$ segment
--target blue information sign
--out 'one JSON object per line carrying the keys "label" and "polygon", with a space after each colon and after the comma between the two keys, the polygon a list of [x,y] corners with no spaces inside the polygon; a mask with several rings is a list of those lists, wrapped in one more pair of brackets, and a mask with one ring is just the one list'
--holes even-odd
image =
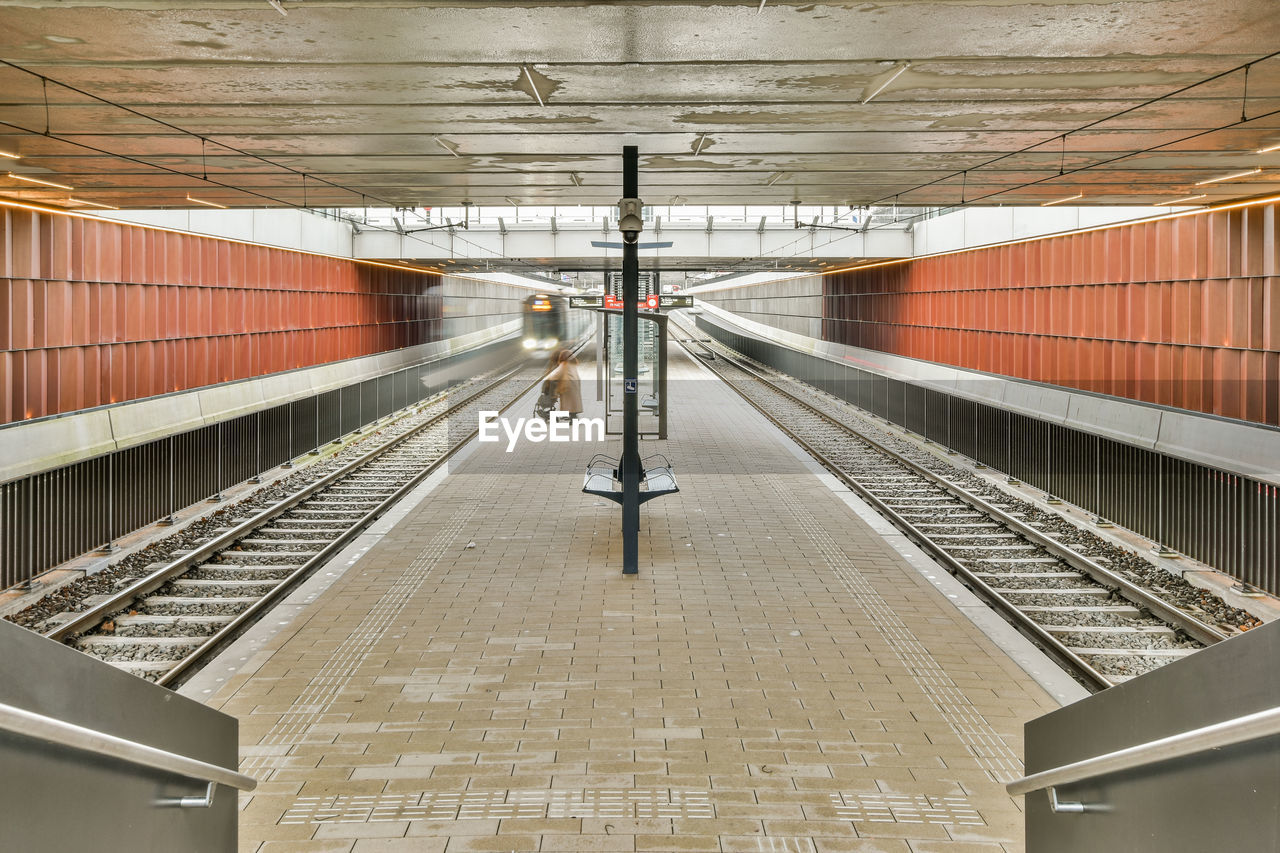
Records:
{"label": "blue information sign", "polygon": [[624,392],[628,394],[633,394],[637,393],[638,384],[636,378],[626,378],[624,381]]}

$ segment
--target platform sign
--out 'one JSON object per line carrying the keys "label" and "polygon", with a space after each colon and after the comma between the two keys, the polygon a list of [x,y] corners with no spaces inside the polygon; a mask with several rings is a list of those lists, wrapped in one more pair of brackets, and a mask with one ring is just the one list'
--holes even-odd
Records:
{"label": "platform sign", "polygon": [[624,393],[629,394],[637,394],[638,383],[636,378],[626,378],[624,381]]}
{"label": "platform sign", "polygon": [[[652,294],[637,303],[638,309],[652,311],[662,308],[689,308],[694,306],[694,300],[693,296],[678,295],[662,295]],[[624,303],[620,298],[608,294],[604,295],[580,296],[569,296],[570,308],[599,309],[614,310],[619,311],[624,309]]]}

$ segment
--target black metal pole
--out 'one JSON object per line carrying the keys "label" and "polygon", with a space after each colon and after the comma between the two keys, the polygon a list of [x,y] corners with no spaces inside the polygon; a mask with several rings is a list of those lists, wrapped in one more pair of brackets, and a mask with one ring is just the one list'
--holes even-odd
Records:
{"label": "black metal pole", "polygon": [[[638,303],[639,294],[638,232],[624,231],[622,264],[624,414],[623,427],[623,447],[619,465],[622,484],[623,574],[638,574],[639,492],[641,469],[638,445]],[[638,199],[638,147],[623,146],[623,199]]]}

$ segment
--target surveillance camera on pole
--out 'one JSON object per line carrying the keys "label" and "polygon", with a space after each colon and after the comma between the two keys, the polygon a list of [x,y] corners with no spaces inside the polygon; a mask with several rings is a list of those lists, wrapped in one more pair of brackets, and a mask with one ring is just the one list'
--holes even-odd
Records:
{"label": "surveillance camera on pole", "polygon": [[643,229],[643,222],[641,217],[642,203],[639,198],[624,198],[619,200],[619,213],[618,230],[622,232],[624,243],[631,244],[637,243],[639,234]]}

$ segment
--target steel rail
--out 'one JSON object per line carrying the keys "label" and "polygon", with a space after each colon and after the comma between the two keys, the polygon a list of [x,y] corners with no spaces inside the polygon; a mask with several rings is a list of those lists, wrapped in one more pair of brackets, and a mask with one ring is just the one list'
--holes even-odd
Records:
{"label": "steel rail", "polygon": [[[1207,645],[1221,641],[1226,636],[1194,617],[1171,606],[1135,584],[1055,541],[984,500],[843,423],[775,382],[738,358],[721,354],[721,358],[748,376],[899,463],[909,471],[942,488],[954,497],[1020,534],[1039,547],[1063,560],[1104,586],[1112,585],[1128,600],[1148,609]],[[721,372],[712,368],[733,389],[847,485],[870,503],[896,526],[923,547],[948,569],[1070,670],[1095,687],[1104,688],[1114,683],[1068,648],[1064,643],[992,589],[986,582],[949,554],[945,546],[936,543],[820,451],[783,424]],[[688,343],[696,342],[710,354],[713,350],[693,334]]]}
{"label": "steel rail", "polygon": [[517,367],[418,426],[370,450],[338,469],[277,502],[197,548],[175,559],[105,600],[80,613],[70,620],[42,633],[47,638],[60,641],[91,628],[107,616],[122,609],[226,548],[272,519],[284,513],[361,468],[378,457],[434,425],[508,379],[524,367]]}
{"label": "steel rail", "polygon": [[738,363],[737,359],[729,358],[730,362],[779,393],[809,409],[829,423],[861,439],[917,475],[944,489],[958,499],[994,518],[1042,548],[1083,572],[1102,585],[1116,587],[1124,598],[1149,610],[1164,620],[1181,628],[1198,641],[1208,646],[1227,639],[1226,635],[1191,615],[1176,608],[1115,572],[1102,566],[1088,557],[1069,548],[942,476],[909,459],[873,438],[857,431],[780,386],[751,366]]}
{"label": "steel rail", "polygon": [[[241,629],[253,622],[302,581],[323,565],[395,504],[443,465],[478,434],[478,426],[425,467],[355,522],[319,552],[309,558],[265,595],[240,613],[155,681],[160,686],[171,686],[188,670],[238,634]],[[502,384],[523,368],[516,368],[422,426],[375,450],[381,456],[400,445],[404,440]],[[523,389],[497,411],[504,412],[513,406],[543,379],[545,372]]]}
{"label": "steel rail", "polygon": [[[219,536],[196,551],[182,557],[145,579],[148,590],[137,592],[141,582],[121,592],[118,598],[102,603],[114,612],[155,590],[171,579],[185,573],[281,514],[348,477],[508,381],[526,366],[521,365],[505,373],[422,424],[379,445],[342,467]],[[320,551],[310,557],[257,601],[239,613],[155,680],[159,686],[175,686],[187,672],[217,651],[265,613],[424,480],[435,472],[479,433],[476,427],[353,523]],[[522,388],[497,411],[504,412],[517,403],[546,377],[544,372]],[[586,345],[585,340],[572,350],[576,353]],[[165,579],[157,578],[161,572],[167,573]],[[130,598],[123,606],[119,599]]]}
{"label": "steel rail", "polygon": [[[715,368],[710,368],[732,389],[834,475],[945,567],[951,574],[956,575],[988,604],[1045,647],[1047,652],[1065,668],[1078,673],[1094,690],[1102,690],[1114,684],[995,591],[984,581],[853,477],[845,472],[838,464],[793,431]],[[717,360],[733,362],[731,358],[719,356]]]}

